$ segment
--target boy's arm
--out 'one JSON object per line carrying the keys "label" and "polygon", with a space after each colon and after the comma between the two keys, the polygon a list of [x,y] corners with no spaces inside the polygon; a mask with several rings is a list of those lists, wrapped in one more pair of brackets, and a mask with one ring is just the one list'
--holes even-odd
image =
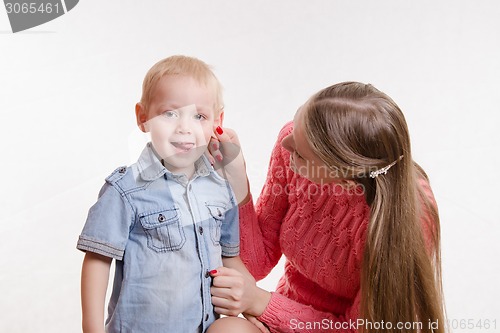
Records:
{"label": "boy's arm", "polygon": [[82,318],[82,328],[84,333],[104,333],[104,311],[106,292],[108,284],[110,269],[112,258],[107,257],[91,252],[86,252],[82,267],[81,284]]}

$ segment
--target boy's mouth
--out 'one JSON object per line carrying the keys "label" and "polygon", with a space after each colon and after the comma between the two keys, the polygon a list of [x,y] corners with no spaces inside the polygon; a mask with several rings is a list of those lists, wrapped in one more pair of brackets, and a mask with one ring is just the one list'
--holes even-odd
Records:
{"label": "boy's mouth", "polygon": [[192,149],[195,145],[194,143],[188,142],[171,142],[172,145],[177,149],[181,151],[187,152],[188,151]]}

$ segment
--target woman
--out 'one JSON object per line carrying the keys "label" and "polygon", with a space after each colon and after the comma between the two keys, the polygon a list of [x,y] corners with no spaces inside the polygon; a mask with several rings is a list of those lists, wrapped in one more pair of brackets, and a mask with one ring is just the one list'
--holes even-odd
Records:
{"label": "woman", "polygon": [[[277,263],[282,255],[286,255],[285,272],[275,292],[270,293],[257,287],[251,275],[220,267],[213,275],[212,301],[219,313],[232,316],[242,312],[258,327],[241,318],[228,317],[215,322],[209,332],[249,332],[268,329],[272,332],[388,332],[444,332],[444,308],[441,285],[439,220],[435,203],[426,174],[412,159],[408,129],[402,112],[392,99],[372,86],[354,82],[344,82],[324,89],[313,96],[297,111],[293,122],[283,128],[273,151],[266,183],[254,208],[250,194],[240,203],[241,256],[248,270],[257,280],[266,276]],[[244,165],[237,160],[225,170],[236,192],[245,192],[246,184],[236,175],[245,174]],[[238,141],[227,132],[218,136],[223,156],[227,146]]]}

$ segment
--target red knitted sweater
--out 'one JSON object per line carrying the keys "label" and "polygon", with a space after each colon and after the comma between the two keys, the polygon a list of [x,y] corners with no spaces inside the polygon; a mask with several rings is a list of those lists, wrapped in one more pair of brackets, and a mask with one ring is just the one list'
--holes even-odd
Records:
{"label": "red knitted sweater", "polygon": [[[370,211],[362,192],[357,190],[349,191],[335,184],[319,186],[292,172],[289,168],[289,153],[281,145],[282,139],[292,131],[293,123],[287,123],[281,131],[272,153],[268,174],[263,190],[254,208],[252,201],[240,207],[241,258],[249,270],[257,280],[264,278],[277,264],[283,254],[286,258],[284,273],[266,309],[259,319],[268,325],[272,332],[355,332],[360,302],[360,282],[362,258]],[[426,183],[430,195],[433,195]]]}

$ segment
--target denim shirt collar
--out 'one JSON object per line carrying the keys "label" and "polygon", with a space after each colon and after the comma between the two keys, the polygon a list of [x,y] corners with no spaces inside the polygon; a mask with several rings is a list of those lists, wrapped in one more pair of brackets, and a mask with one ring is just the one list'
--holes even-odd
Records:
{"label": "denim shirt collar", "polygon": [[[184,176],[179,174],[175,174],[171,172],[162,165],[160,156],[158,156],[150,141],[142,152],[137,162],[139,174],[144,181],[153,181],[167,174],[174,178],[179,178]],[[208,176],[211,172],[215,172],[205,155],[202,155],[195,163],[195,176]]]}

